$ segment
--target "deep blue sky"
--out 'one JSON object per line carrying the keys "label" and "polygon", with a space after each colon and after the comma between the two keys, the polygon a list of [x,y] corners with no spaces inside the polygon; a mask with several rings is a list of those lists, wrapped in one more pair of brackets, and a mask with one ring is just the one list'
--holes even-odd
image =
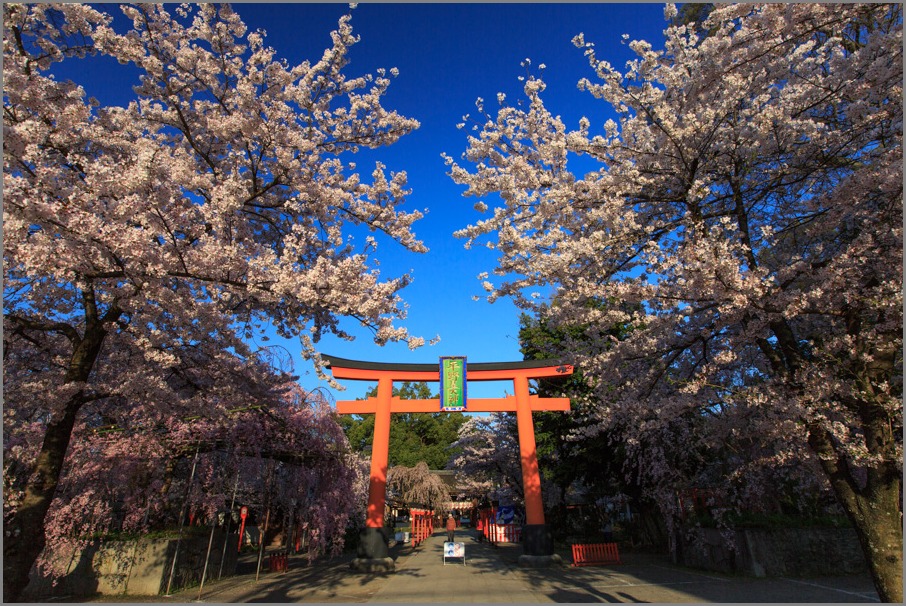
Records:
{"label": "deep blue sky", "polygon": [[[451,182],[440,154],[445,152],[457,159],[465,149],[467,131],[455,128],[464,114],[475,113],[475,98],[484,97],[488,110],[497,111],[496,93],[504,91],[511,102],[521,98],[521,62],[528,57],[534,66],[545,64],[546,102],[553,113],[562,115],[568,126],[575,129],[583,114],[598,128],[611,116],[605,104],[576,89],[579,78],[594,76],[582,52],[570,42],[580,32],[595,45],[599,56],[621,68],[632,55],[621,34],[660,45],[665,25],[662,3],[634,4],[359,4],[352,12],[352,28],[362,39],[352,50],[348,74],[357,75],[380,67],[400,69],[384,104],[421,122],[421,128],[395,145],[377,153],[390,170],[407,170],[412,191],[407,206],[429,212],[414,228],[431,251],[423,255],[410,254],[388,245],[380,247],[381,269],[389,276],[412,270],[414,282],[401,293],[410,307],[406,326],[415,334],[429,339],[439,333],[441,342],[411,352],[404,344],[377,347],[365,331],[354,331],[361,336],[353,343],[326,338],[320,343],[324,352],[348,358],[377,361],[434,362],[441,355],[465,355],[472,361],[521,360],[518,342],[518,310],[506,300],[491,304],[471,298],[483,293],[477,274],[494,269],[495,254],[482,248],[467,249],[451,233],[481,218],[472,207],[476,200],[462,197],[463,188]],[[319,58],[340,15],[347,11],[347,5],[279,4],[235,5],[247,26],[266,30],[268,43],[291,62]],[[508,388],[505,384],[469,384],[471,396],[499,396]],[[320,386],[309,364],[296,357],[296,369],[305,388]],[[337,397],[345,400],[360,396],[369,385],[347,381],[348,390]]]}
{"label": "deep blue sky", "polygon": [[[439,356],[464,355],[475,362],[519,360],[518,311],[508,300],[491,304],[471,298],[483,293],[477,274],[494,269],[495,255],[485,249],[467,250],[451,233],[482,218],[472,207],[477,200],[462,197],[463,188],[451,182],[441,152],[459,158],[466,146],[467,131],[455,128],[464,114],[475,113],[475,98],[484,97],[488,111],[497,111],[497,92],[504,92],[511,102],[521,98],[520,63],[528,57],[534,66],[545,63],[546,103],[552,113],[561,115],[570,129],[577,128],[579,117],[588,116],[595,130],[611,116],[606,105],[576,88],[579,78],[595,76],[582,52],[570,43],[575,34],[584,33],[587,41],[595,43],[598,56],[621,68],[633,55],[621,35],[662,46],[664,24],[662,3],[620,4],[396,4],[360,3],[352,12],[353,30],[362,39],[351,51],[347,75],[352,78],[382,67],[400,69],[385,99],[385,106],[421,121],[421,128],[395,145],[355,159],[366,176],[377,158],[392,171],[407,170],[412,193],[405,207],[428,212],[414,229],[431,251],[423,255],[407,253],[398,246],[383,243],[378,251],[383,276],[392,277],[411,270],[415,282],[401,292],[409,307],[407,326],[411,333],[430,339],[439,333],[441,342],[411,352],[403,343],[378,348],[366,332],[350,322],[344,327],[360,337],[353,343],[327,337],[320,343],[321,351],[347,358],[377,361],[435,362]],[[347,4],[253,3],[233,5],[249,28],[267,31],[266,43],[292,64],[319,59],[340,16],[350,10]],[[305,388],[327,387],[313,373],[311,363],[300,359],[298,343],[283,342],[294,358],[294,368]],[[116,84],[128,96],[124,82],[103,82],[103,73],[91,80],[72,75],[104,103],[112,103],[94,89]],[[506,385],[469,383],[471,396],[500,396]],[[370,385],[347,381],[348,389],[339,399],[358,398]],[[105,5],[107,12],[118,14],[117,5]]]}

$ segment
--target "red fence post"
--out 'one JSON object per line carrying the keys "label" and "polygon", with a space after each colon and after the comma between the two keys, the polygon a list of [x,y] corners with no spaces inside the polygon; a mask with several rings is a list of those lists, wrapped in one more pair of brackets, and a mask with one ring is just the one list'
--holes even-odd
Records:
{"label": "red fence post", "polygon": [[621,564],[618,547],[617,543],[603,543],[599,544],[572,544],[573,566],[583,566],[602,565]]}
{"label": "red fence post", "polygon": [[490,513],[491,536],[489,540],[492,544],[496,543],[498,539],[498,535],[496,519],[496,508],[492,507]]}

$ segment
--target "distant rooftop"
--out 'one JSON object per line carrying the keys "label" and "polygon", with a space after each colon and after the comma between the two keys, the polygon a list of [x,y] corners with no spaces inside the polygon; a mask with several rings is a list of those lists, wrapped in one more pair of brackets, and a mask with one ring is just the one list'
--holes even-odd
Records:
{"label": "distant rooftop", "polygon": [[481,497],[483,495],[473,495],[469,494],[469,490],[457,482],[456,475],[458,472],[451,470],[431,470],[431,473],[437,474],[447,486],[452,496],[460,495],[460,494],[464,495]]}

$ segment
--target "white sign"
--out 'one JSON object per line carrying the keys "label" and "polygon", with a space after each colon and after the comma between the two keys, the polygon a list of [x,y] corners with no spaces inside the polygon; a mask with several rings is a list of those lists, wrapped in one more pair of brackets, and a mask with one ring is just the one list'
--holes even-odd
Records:
{"label": "white sign", "polygon": [[465,556],[465,543],[461,542],[444,542],[443,553],[443,561],[445,566],[447,558],[461,558],[464,566],[466,565]]}
{"label": "white sign", "polygon": [[465,542],[444,542],[444,557],[465,557]]}

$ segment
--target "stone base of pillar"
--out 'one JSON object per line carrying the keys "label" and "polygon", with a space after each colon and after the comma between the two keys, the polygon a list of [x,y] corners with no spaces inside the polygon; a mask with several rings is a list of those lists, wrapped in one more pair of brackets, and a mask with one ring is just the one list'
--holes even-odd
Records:
{"label": "stone base of pillar", "polygon": [[535,556],[523,554],[519,556],[518,561],[519,566],[530,568],[545,568],[555,566],[563,566],[563,559],[557,554],[553,554],[544,556]]}
{"label": "stone base of pillar", "polygon": [[550,556],[554,554],[554,550],[553,539],[548,526],[545,524],[528,524],[523,526],[522,533],[523,553],[527,556]]}
{"label": "stone base of pillar", "polygon": [[384,558],[355,558],[350,564],[350,568],[359,572],[376,573],[387,573],[395,571],[395,562],[391,557]]}
{"label": "stone base of pillar", "polygon": [[387,529],[383,527],[377,528],[365,527],[360,534],[359,544],[357,548],[357,557],[361,559],[383,559],[389,557],[389,534]]}

